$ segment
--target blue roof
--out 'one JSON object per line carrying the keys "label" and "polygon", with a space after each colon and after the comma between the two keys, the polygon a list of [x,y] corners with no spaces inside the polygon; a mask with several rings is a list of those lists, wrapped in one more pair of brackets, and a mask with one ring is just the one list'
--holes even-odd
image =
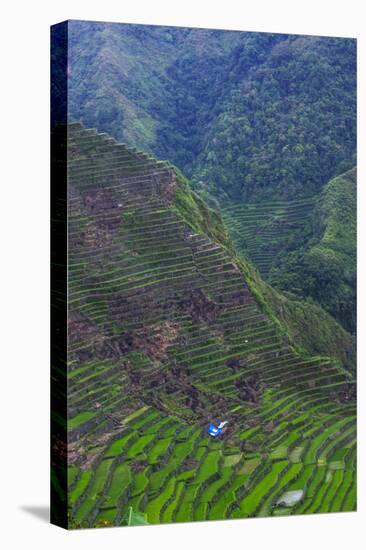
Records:
{"label": "blue roof", "polygon": [[211,422],[207,430],[208,434],[212,436],[212,437],[216,437],[220,435],[222,431],[223,430],[217,427],[212,423]]}

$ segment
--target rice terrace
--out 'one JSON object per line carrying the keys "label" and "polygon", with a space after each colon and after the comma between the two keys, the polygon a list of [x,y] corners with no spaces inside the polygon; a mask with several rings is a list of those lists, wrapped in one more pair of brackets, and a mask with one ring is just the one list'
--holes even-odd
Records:
{"label": "rice terrace", "polygon": [[[67,199],[58,198],[51,225],[58,239],[64,226],[68,263],[54,259],[53,272],[61,290],[53,289],[52,308],[67,324],[67,355],[55,354],[52,369],[52,471],[53,521],[71,529],[351,511],[356,509],[355,236],[355,148],[351,134],[354,122],[352,79],[338,75],[353,75],[353,40],[342,39],[80,22],[61,23],[69,26],[69,119],[56,121],[52,129],[52,163],[57,171],[67,170]],[[326,101],[338,101],[337,117],[344,117],[343,131],[330,129],[324,115]],[[54,27],[53,75],[58,75],[59,24]],[[323,98],[334,77],[338,79],[338,95]],[[265,120],[276,128],[281,154],[268,130]],[[197,70],[206,77],[204,91],[197,91]],[[148,64],[142,53],[146,45],[149,56],[159,51]],[[309,104],[320,111],[316,125]],[[318,63],[316,75],[308,73],[309,64]],[[86,55],[80,53],[88,40],[93,45]],[[338,61],[331,75],[328,69],[334,55]],[[111,64],[92,65],[99,59],[111,59]],[[218,58],[222,61],[214,78],[212,71]],[[285,102],[287,114],[276,117]],[[125,89],[122,73],[130,75]],[[273,179],[268,181],[267,163]],[[297,86],[301,74],[305,84]]]}

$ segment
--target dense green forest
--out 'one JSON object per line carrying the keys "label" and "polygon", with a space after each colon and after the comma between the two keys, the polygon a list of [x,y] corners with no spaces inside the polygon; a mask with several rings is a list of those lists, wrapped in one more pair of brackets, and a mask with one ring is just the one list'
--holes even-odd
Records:
{"label": "dense green forest", "polygon": [[[238,251],[249,256],[265,278],[275,287],[299,298],[316,301],[353,333],[355,329],[355,180],[348,175],[336,178],[356,165],[356,40],[350,39],[263,33],[97,23],[72,21],[69,25],[69,117],[106,132],[129,145],[136,146],[178,166],[190,180],[192,188],[212,206],[222,209]],[[259,215],[255,226],[247,210],[251,204]],[[347,204],[347,220],[341,207]]]}
{"label": "dense green forest", "polygon": [[355,71],[354,46],[352,42],[340,43],[335,39],[301,37],[293,38],[289,37],[272,47],[264,63],[252,68],[248,77],[243,79],[230,94],[223,111],[212,126],[204,151],[200,156],[198,174],[204,182],[213,183],[232,198],[255,201],[259,198],[291,198],[310,195],[318,191],[327,180],[336,173],[353,166],[355,147]]}
{"label": "dense green forest", "polygon": [[237,248],[242,253],[249,257],[272,286],[299,298],[317,302],[340,322],[348,330],[353,333],[356,328],[355,305],[356,297],[356,168],[330,180],[319,194],[307,198],[290,201],[260,201],[256,203],[237,202],[233,201],[223,209],[224,218]]}
{"label": "dense green forest", "polygon": [[324,307],[352,332],[356,330],[355,306],[356,298],[356,170],[352,169],[346,173],[331,180],[324,188],[319,197],[311,218],[310,225],[309,238],[302,247],[295,247],[293,243],[291,249],[281,253],[277,259],[270,278],[271,283],[283,289],[287,289],[303,297],[310,296]]}
{"label": "dense green forest", "polygon": [[170,160],[192,179],[196,186],[215,196],[254,200],[261,197],[310,195],[317,191],[333,176],[354,166],[356,121],[355,116],[356,45],[354,40],[320,37],[194,29],[72,22],[69,33],[70,47],[70,67],[69,104],[71,116],[127,142]]}

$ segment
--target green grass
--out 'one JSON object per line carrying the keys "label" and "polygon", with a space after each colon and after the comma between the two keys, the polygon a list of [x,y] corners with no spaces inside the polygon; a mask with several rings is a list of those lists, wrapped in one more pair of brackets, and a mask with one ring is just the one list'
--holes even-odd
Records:
{"label": "green grass", "polygon": [[162,439],[158,441],[150,451],[149,450],[148,457],[149,463],[152,464],[157,463],[159,458],[160,457],[165,455],[171,443],[171,439],[169,438],[165,438],[167,439]]}
{"label": "green grass", "polygon": [[279,474],[287,467],[287,461],[281,461],[272,464],[270,471],[264,478],[255,485],[250,492],[240,503],[240,513],[236,513],[234,517],[240,517],[240,515],[249,516],[254,513],[264,497],[273,486],[277,483]]}
{"label": "green grass", "polygon": [[149,523],[160,523],[160,514],[162,509],[165,504],[173,495],[176,481],[172,477],[167,483],[159,496],[152,500],[148,503],[145,509],[145,513],[147,514],[147,518]]}
{"label": "green grass", "polygon": [[132,432],[115,441],[107,448],[106,452],[106,456],[110,457],[114,457],[119,455],[123,452],[124,448],[128,443],[129,441],[135,437],[135,434]]}
{"label": "green grass", "polygon": [[69,491],[68,497],[69,505],[74,506],[77,501],[85,491],[89,483],[92,476],[92,470],[86,470],[82,472],[82,473],[75,487],[72,491]]}
{"label": "green grass", "polygon": [[139,454],[142,453],[146,446],[154,439],[154,435],[142,435],[136,442],[132,444],[127,453],[127,458],[131,459],[132,458],[138,457]]}
{"label": "green grass", "polygon": [[84,411],[86,412],[79,413],[79,414],[68,421],[68,430],[73,430],[79,427],[96,416],[96,412],[94,411]]}
{"label": "green grass", "polygon": [[110,468],[113,461],[112,459],[105,459],[98,467],[96,470],[93,482],[90,488],[86,497],[83,501],[81,505],[78,509],[75,515],[75,519],[77,522],[81,522],[89,517],[91,511],[97,504],[98,498],[101,498],[101,494],[106,482],[107,477]]}
{"label": "green grass", "polygon": [[131,482],[131,471],[128,465],[124,464],[118,464],[113,473],[110,486],[105,496],[104,505],[109,508],[110,506],[117,507],[119,498],[122,496]]}

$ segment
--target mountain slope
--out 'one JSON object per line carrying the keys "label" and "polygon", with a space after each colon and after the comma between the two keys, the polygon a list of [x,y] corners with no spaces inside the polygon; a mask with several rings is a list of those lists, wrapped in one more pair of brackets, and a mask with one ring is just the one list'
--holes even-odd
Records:
{"label": "mountain slope", "polygon": [[[107,136],[71,123],[68,128],[69,182],[69,238],[68,385],[69,400],[68,437],[69,527],[120,525],[130,511],[143,514],[147,523],[159,523],[304,512],[355,509],[355,462],[354,379],[338,361],[297,351],[264,294],[266,287],[245,259],[237,262],[221,218],[191,192],[183,177],[171,167],[116,142]],[[284,491],[301,488],[304,498],[292,509],[275,506]],[[229,420],[229,429],[221,440],[211,440],[205,431],[209,421]]]}
{"label": "mountain slope", "polygon": [[249,256],[260,272],[266,279],[271,281],[272,273],[276,268],[280,257],[285,256],[295,249],[301,248],[312,237],[311,223],[317,196],[289,201],[285,200],[250,202],[233,202],[222,209],[222,214],[228,227],[237,250]]}
{"label": "mountain slope", "polygon": [[278,199],[314,195],[333,176],[353,166],[355,162],[356,104],[356,42],[351,39],[244,32],[69,21],[69,111],[73,119],[95,126],[119,139],[169,160],[190,176],[201,193],[223,200],[228,197],[237,200]]}
{"label": "mountain slope", "polygon": [[[201,153],[195,178],[202,180],[212,194],[247,201],[290,199],[311,196],[319,191],[329,179],[354,165],[356,148],[356,45],[354,40],[320,37],[288,36],[271,48],[261,66],[254,66],[232,91],[222,112],[209,130],[204,152]],[[216,185],[216,191],[210,188],[211,181]]]}
{"label": "mountain slope", "polygon": [[[218,212],[208,207],[200,197],[190,190],[187,182],[179,171],[173,167],[179,183],[176,193],[174,203],[177,207],[177,212],[195,231],[207,235],[218,244],[224,246],[234,260],[241,269],[249,288],[257,301],[275,321],[281,330],[295,347],[299,347],[307,354],[330,355],[348,369],[355,373],[354,341],[349,333],[331,316],[323,309],[311,301],[303,301],[291,293],[282,294],[265,282],[243,252],[238,243],[232,243],[228,230]],[[350,301],[348,305],[350,310],[355,310],[354,302]],[[351,211],[354,216],[355,210],[351,207]],[[292,227],[292,236],[294,231]]]}
{"label": "mountain slope", "polygon": [[223,216],[237,250],[250,258],[268,282],[275,287],[301,299],[310,299],[319,304],[344,326],[350,332],[354,334],[356,327],[356,170],[355,168],[329,181],[320,194],[306,199],[258,202],[252,203],[233,203],[222,210]]}
{"label": "mountain slope", "polygon": [[353,334],[356,330],[356,185],[356,170],[355,168],[329,181],[318,198],[308,226],[308,232],[303,234],[303,242],[299,242],[297,247],[280,254],[275,263],[269,281],[280,288],[292,291],[301,297],[309,297],[316,301]]}

